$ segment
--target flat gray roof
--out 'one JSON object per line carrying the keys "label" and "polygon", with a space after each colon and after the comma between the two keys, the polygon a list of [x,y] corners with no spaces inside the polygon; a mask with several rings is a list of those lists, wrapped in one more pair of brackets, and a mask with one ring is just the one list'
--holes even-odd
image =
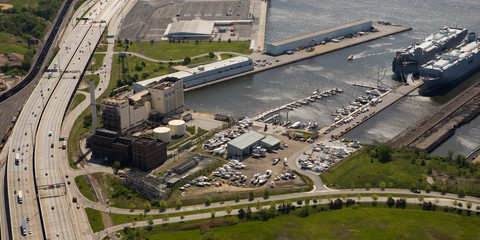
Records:
{"label": "flat gray roof", "polygon": [[228,144],[233,146],[239,149],[244,149],[249,146],[259,141],[265,137],[265,136],[261,134],[254,131],[250,131],[234,139],[228,143]]}
{"label": "flat gray roof", "polygon": [[307,38],[311,38],[319,35],[345,28],[350,27],[364,23],[371,22],[371,20],[363,19],[362,19],[342,25],[337,26],[317,31],[297,36],[292,37],[285,39],[273,43],[269,43],[272,45],[276,45],[276,46],[285,44],[287,43],[296,41],[301,40]]}
{"label": "flat gray roof", "polygon": [[170,35],[186,34],[201,35],[209,35],[211,34],[213,30],[214,22],[212,21],[208,21],[195,20],[191,21],[186,21],[176,22],[172,23],[168,33]]}
{"label": "flat gray roof", "polygon": [[280,143],[280,140],[279,139],[269,135],[268,135],[263,139],[262,138],[261,142],[270,147],[274,146]]}

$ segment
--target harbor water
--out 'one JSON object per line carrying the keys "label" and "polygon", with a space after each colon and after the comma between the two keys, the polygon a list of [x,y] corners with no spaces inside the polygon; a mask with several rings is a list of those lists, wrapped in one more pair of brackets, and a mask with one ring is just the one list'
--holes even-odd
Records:
{"label": "harbor water", "polygon": [[[357,2],[352,0],[330,1],[302,0],[295,1],[279,0],[272,0],[269,4],[267,19],[266,43],[364,18],[376,21],[380,20],[412,27],[413,30],[369,42],[331,53],[211,86],[186,93],[185,104],[187,108],[205,112],[253,117],[265,111],[311,95],[317,88],[321,91],[337,87],[342,88],[344,92],[294,109],[288,112],[289,121],[318,122],[319,126],[325,126],[331,124],[334,118],[331,113],[355,100],[357,96],[365,95],[365,88],[352,86],[355,83],[376,86],[379,78],[383,86],[394,86],[399,83],[393,80],[390,64],[396,51],[411,45],[415,40],[427,36],[445,26],[467,27],[471,31],[480,32],[480,19],[477,14],[480,10],[480,1],[464,0],[414,1],[374,0]],[[475,74],[444,97],[422,97],[415,91],[348,133],[347,137],[366,143],[389,140],[436,107],[450,99],[473,82],[480,80],[480,74]],[[433,152],[443,156],[449,148],[455,149],[457,153],[466,154],[480,143],[480,123],[478,118],[456,131],[457,135],[451,138]],[[280,113],[283,121],[287,117],[286,110]],[[355,56],[353,61],[346,60],[349,55]],[[469,134],[474,130],[478,134]]]}

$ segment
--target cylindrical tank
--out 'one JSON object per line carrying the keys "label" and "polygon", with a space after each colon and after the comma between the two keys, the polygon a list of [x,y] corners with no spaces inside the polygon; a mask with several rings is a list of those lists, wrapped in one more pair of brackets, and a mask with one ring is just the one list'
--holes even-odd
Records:
{"label": "cylindrical tank", "polygon": [[169,125],[171,132],[171,136],[178,137],[180,137],[184,135],[186,130],[185,121],[181,120],[171,120],[168,125]]}
{"label": "cylindrical tank", "polygon": [[170,128],[166,127],[158,127],[153,130],[154,131],[154,135],[155,139],[163,141],[168,143],[169,142],[171,141],[171,132]]}

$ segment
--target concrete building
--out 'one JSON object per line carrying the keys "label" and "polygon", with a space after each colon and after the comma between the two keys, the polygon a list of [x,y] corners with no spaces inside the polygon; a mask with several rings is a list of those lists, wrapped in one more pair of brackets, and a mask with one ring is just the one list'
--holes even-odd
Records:
{"label": "concrete building", "polygon": [[147,119],[149,114],[151,110],[151,105],[149,101],[149,95],[148,91],[142,91],[127,98],[122,99],[114,98],[106,98],[102,100],[102,119],[104,124],[104,128],[113,131],[124,132],[133,127],[137,126],[141,124]]}
{"label": "concrete building", "polygon": [[363,32],[368,31],[372,29],[372,21],[370,20],[362,19],[342,25],[306,34],[285,39],[277,42],[271,43],[266,43],[266,53],[274,56],[283,54],[287,51],[293,51],[298,48],[304,47],[308,47],[320,44],[323,41],[327,42],[332,39],[351,34],[358,32]]}
{"label": "concrete building", "polygon": [[259,143],[265,136],[261,134],[254,131],[250,131],[234,139],[227,144],[227,150],[228,152],[227,157],[231,158],[242,159],[249,156],[252,151],[253,147]]}
{"label": "concrete building", "polygon": [[160,81],[166,78],[175,77],[183,80],[183,88],[188,88],[213,81],[223,78],[229,77],[235,75],[245,72],[253,70],[254,66],[251,58],[242,56],[232,58],[216,62],[209,64],[199,66],[195,68],[188,68],[178,72],[138,82],[133,83],[133,88],[135,92],[138,92],[146,89],[149,84]]}
{"label": "concrete building", "polygon": [[162,141],[156,141],[158,140],[142,137],[133,140],[132,145],[132,162],[135,167],[145,170],[147,170],[165,162],[167,158],[167,143]]}
{"label": "concrete building", "polygon": [[184,103],[184,94],[182,80],[174,77],[168,77],[159,81],[153,82],[147,85],[148,91],[151,96],[152,108],[156,111],[162,115],[167,115],[173,113],[178,113],[183,111]]}
{"label": "concrete building", "polygon": [[212,34],[214,25],[214,22],[212,21],[192,20],[194,21],[186,21],[174,22],[168,25],[164,34],[164,38],[175,40],[191,39],[204,40],[208,40],[212,38]]}

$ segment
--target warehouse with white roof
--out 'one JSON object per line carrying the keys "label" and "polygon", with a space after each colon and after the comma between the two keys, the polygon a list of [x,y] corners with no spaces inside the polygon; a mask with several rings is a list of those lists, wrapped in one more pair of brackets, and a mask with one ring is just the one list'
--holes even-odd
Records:
{"label": "warehouse with white roof", "polygon": [[147,85],[153,82],[162,80],[167,77],[175,77],[183,80],[183,89],[188,88],[213,81],[223,78],[229,77],[235,75],[245,72],[253,70],[254,68],[253,62],[251,58],[243,56],[236,57],[220,61],[204,65],[199,66],[195,68],[189,68],[170,74],[138,82],[133,83],[134,92],[138,92],[147,89]]}
{"label": "warehouse with white roof", "polygon": [[168,25],[166,30],[164,34],[164,37],[175,40],[180,39],[192,39],[205,40],[211,39],[214,25],[214,22],[212,21],[192,20],[194,21],[185,21],[175,22]]}

